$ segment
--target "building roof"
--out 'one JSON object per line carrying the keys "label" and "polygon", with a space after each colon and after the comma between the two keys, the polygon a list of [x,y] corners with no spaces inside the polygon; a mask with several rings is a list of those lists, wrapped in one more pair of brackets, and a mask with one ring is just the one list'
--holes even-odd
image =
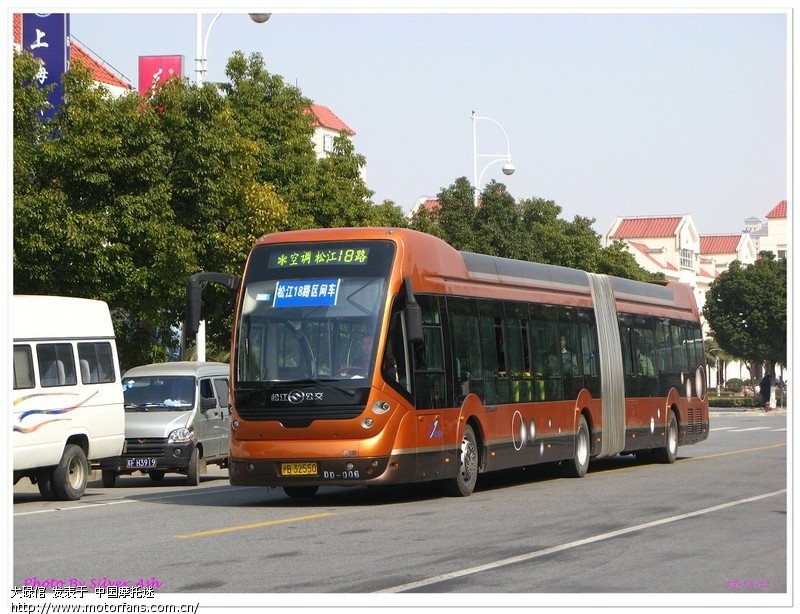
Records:
{"label": "building roof", "polygon": [[685,216],[655,216],[651,217],[640,217],[622,218],[622,219],[610,239],[617,239],[653,238],[658,237],[671,237],[676,235],[679,225]]}
{"label": "building roof", "polygon": [[787,200],[782,200],[765,216],[769,219],[783,218],[782,219],[787,218]]}
{"label": "building roof", "polygon": [[633,241],[628,241],[628,244],[639,252],[654,264],[659,270],[677,271],[677,268],[669,262],[662,263],[657,259],[653,257],[651,249],[648,245]]}
{"label": "building roof", "polygon": [[343,131],[353,137],[356,133],[348,126],[326,106],[312,103],[306,112],[310,113],[315,118],[311,125],[316,128],[318,127],[330,129],[338,133]]}
{"label": "building roof", "polygon": [[715,235],[700,235],[700,253],[705,255],[708,254],[729,254],[736,253],[741,239],[741,234],[719,234]]}
{"label": "building roof", "polygon": [[[76,42],[74,38],[70,37],[69,45],[70,49],[69,56],[71,62],[78,62],[87,68],[93,81],[110,86],[129,90],[133,87],[122,78],[114,73],[82,46]],[[22,14],[15,13],[13,16],[13,29],[14,43],[21,46],[22,38]]]}

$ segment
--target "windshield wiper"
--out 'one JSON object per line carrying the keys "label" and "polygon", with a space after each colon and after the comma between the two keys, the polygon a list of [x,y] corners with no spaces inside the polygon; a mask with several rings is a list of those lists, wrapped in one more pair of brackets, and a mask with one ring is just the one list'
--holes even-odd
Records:
{"label": "windshield wiper", "polygon": [[307,379],[283,381],[279,382],[280,384],[295,385],[317,385],[321,387],[336,390],[345,394],[352,398],[357,394],[351,389],[337,386],[318,379],[306,378]]}

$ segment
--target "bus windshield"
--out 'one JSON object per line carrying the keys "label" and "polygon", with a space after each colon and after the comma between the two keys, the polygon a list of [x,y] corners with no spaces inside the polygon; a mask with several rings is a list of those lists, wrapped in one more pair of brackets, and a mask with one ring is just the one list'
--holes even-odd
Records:
{"label": "bus windshield", "polygon": [[394,255],[394,244],[387,241],[362,241],[297,244],[264,245],[255,249],[251,256],[245,276],[237,339],[237,377],[239,381],[272,383],[348,379],[370,379],[373,370],[381,317],[386,299],[388,278]]}

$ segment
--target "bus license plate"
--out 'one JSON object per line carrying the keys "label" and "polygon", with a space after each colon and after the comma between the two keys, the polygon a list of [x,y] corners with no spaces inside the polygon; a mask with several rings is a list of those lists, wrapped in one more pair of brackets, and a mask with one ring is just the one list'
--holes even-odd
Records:
{"label": "bus license plate", "polygon": [[294,462],[292,463],[281,463],[281,476],[313,476],[318,474],[317,462]]}
{"label": "bus license plate", "polygon": [[125,465],[129,468],[153,468],[157,466],[157,462],[155,458],[128,458]]}

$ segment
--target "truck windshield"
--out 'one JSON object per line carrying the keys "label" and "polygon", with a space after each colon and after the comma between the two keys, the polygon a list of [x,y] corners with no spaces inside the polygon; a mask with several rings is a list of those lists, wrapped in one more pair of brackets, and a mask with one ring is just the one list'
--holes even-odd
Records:
{"label": "truck windshield", "polygon": [[195,384],[194,376],[147,376],[137,377],[123,377],[123,385],[125,408],[129,411],[187,410],[194,406]]}
{"label": "truck windshield", "polygon": [[237,343],[237,376],[239,381],[288,382],[370,378],[375,365],[375,351],[387,290],[387,284],[395,248],[391,241],[357,241],[263,246],[256,248],[251,256],[245,276]]}

